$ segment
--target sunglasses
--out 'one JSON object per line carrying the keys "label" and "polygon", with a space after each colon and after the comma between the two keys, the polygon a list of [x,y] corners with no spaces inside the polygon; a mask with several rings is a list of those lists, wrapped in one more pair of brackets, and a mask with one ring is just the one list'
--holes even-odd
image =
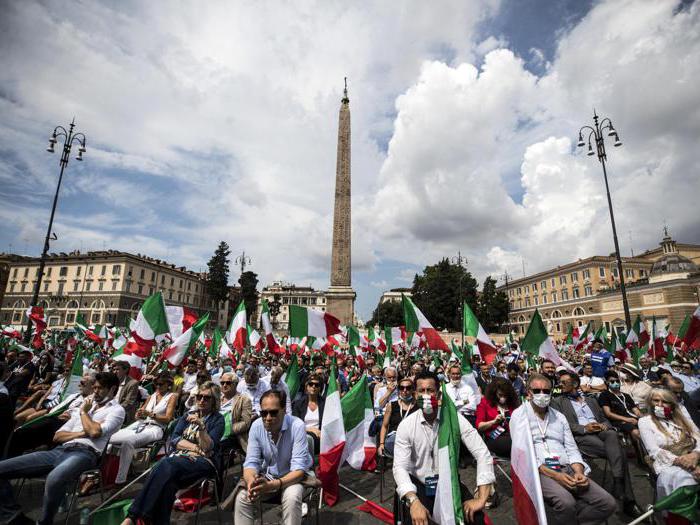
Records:
{"label": "sunglasses", "polygon": [[262,410],[261,409],[260,414],[262,418],[265,418],[269,416],[274,418],[278,416],[279,412],[279,410]]}
{"label": "sunglasses", "polygon": [[230,381],[220,381],[220,384],[223,385],[230,385],[234,382]]}
{"label": "sunglasses", "polygon": [[207,395],[197,394],[195,397],[197,401],[208,401],[212,399],[212,397],[211,395]]}
{"label": "sunglasses", "polygon": [[531,391],[535,394],[551,394],[551,389],[545,388],[532,388]]}
{"label": "sunglasses", "polygon": [[319,388],[321,387],[320,383],[316,382],[310,382],[306,384],[310,387]]}
{"label": "sunglasses", "polygon": [[413,390],[413,386],[411,385],[400,385],[399,388],[400,391],[408,391]]}

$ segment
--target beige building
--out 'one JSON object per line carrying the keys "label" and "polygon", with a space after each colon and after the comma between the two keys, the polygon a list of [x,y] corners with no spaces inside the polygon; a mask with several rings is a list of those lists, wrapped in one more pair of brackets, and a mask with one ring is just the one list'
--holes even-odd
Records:
{"label": "beige building", "polygon": [[[206,295],[205,286],[206,274],[200,274],[148,256],[111,250],[82,253],[78,252],[50,254],[47,259],[39,295],[39,305],[44,306],[49,328],[68,328],[74,325],[77,314],[81,313],[87,323],[126,326],[130,317],[135,318],[144,300],[157,291],[162,291],[166,304],[188,306],[203,315],[207,311],[214,323],[219,319],[218,309]],[[39,266],[39,258],[1,254],[0,265],[6,267],[7,275],[0,311],[0,324],[20,327],[26,323],[25,311],[30,304]]]}
{"label": "beige building", "polygon": [[[598,327],[604,324],[608,331],[623,329],[625,324],[617,265],[614,255],[590,257],[510,282],[498,289],[507,292],[510,304],[509,317],[510,327],[519,337],[524,335],[535,309],[539,310],[553,338],[562,339],[570,326],[579,326],[592,322]],[[634,257],[622,257],[622,263],[632,321],[639,314],[650,326],[652,317],[656,317],[657,326],[671,325],[672,330],[677,330],[687,313],[692,312],[697,305],[700,291],[700,245],[676,243],[667,233],[658,247]]]}
{"label": "beige building", "polygon": [[402,298],[402,295],[406,295],[408,297],[412,297],[412,288],[395,288],[388,291],[385,291],[380,298],[379,304],[390,302],[401,302]]}
{"label": "beige building", "polygon": [[[275,331],[287,331],[289,327],[289,305],[298,305],[325,312],[327,308],[327,304],[326,291],[322,291],[316,290],[310,286],[298,286],[294,284],[277,281],[269,285],[264,287],[259,295],[257,313],[261,312],[262,308],[262,300],[267,300],[270,306],[271,312],[271,322]],[[260,321],[256,319],[255,323],[251,322],[251,326],[258,326]],[[273,315],[276,310],[275,306],[279,308],[277,315]]]}

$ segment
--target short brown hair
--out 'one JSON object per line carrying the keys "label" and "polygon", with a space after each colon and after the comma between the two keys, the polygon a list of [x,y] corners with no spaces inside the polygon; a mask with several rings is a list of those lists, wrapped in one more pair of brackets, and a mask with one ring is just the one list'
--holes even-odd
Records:
{"label": "short brown hair", "polygon": [[530,375],[529,376],[526,383],[526,387],[529,391],[530,389],[530,385],[535,381],[545,381],[549,384],[551,389],[552,384],[551,380],[546,376],[542,374],[536,373],[534,373]]}

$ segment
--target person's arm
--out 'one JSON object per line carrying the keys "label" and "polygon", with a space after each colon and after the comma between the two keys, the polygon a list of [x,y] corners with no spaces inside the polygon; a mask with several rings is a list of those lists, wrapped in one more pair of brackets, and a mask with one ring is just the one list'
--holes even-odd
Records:
{"label": "person's arm", "polygon": [[[615,413],[610,409],[609,405],[605,404],[606,405],[602,405],[602,409],[607,419],[613,421],[617,421],[631,423],[634,418],[626,417]],[[636,420],[633,421],[636,423]]]}
{"label": "person's arm", "polygon": [[409,473],[413,471],[413,464],[411,460],[411,451],[412,449],[411,440],[419,437],[410,435],[413,428],[414,428],[412,419],[405,419],[397,428],[394,450],[393,468],[392,469],[397,493],[400,498],[416,494],[416,487],[411,480]]}
{"label": "person's arm", "polygon": [[239,420],[232,422],[231,431],[232,435],[237,435],[246,434],[250,428],[252,420],[252,401],[246,396],[241,396],[238,394],[241,398],[241,416]]}
{"label": "person's arm", "polygon": [[396,387],[395,384],[391,384],[393,385],[387,385],[386,388],[385,394],[380,398],[378,403],[379,407],[383,410],[390,399]]}
{"label": "person's arm", "polygon": [[556,416],[563,428],[564,446],[570,465],[577,463],[584,464],[582,457],[566,418],[561,413],[557,416]]}
{"label": "person's arm", "polygon": [[462,388],[464,394],[465,402],[466,407],[467,411],[472,412],[472,413],[476,411],[478,400],[477,402],[477,397],[473,389],[468,385],[464,385]]}
{"label": "person's arm", "polygon": [[384,450],[386,435],[388,432],[389,425],[391,414],[391,410],[386,410],[383,416],[382,425],[380,430],[380,434],[379,447],[378,451],[381,456]]}
{"label": "person's arm", "polygon": [[163,424],[168,424],[173,419],[177,403],[177,396],[172,394],[168,401],[166,409],[165,414],[161,415],[157,415],[154,413],[151,414],[152,418],[157,422]]}
{"label": "person's arm", "polygon": [[[575,436],[581,436],[586,434],[586,430],[584,426],[578,423],[575,410],[571,401],[562,396],[563,397],[556,398],[552,400],[552,407],[563,415],[566,420],[571,433]],[[569,403],[569,407],[566,407],[565,403]]]}

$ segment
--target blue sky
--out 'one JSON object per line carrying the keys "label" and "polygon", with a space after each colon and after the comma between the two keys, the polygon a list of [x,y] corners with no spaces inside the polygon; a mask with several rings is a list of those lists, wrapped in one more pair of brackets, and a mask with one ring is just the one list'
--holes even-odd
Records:
{"label": "blue sky", "polygon": [[609,153],[611,182],[623,252],[655,247],[665,221],[678,241],[700,242],[696,206],[700,183],[696,146],[700,117],[686,108],[699,105],[694,83],[700,72],[698,8],[693,2],[496,0],[386,3],[308,2],[289,4],[220,2],[194,3],[91,2],[78,8],[66,0],[46,4],[29,1],[9,4],[0,23],[0,184],[0,250],[33,255],[40,252],[58,172],[58,156],[43,152],[54,125],[67,125],[73,116],[89,141],[84,163],[70,161],[56,218],[54,252],[111,248],[147,254],[201,270],[220,240],[227,240],[235,255],[245,249],[263,285],[277,279],[324,288],[328,282],[338,112],[344,75],[349,78],[353,141],[353,269],[359,314],[367,319],[384,289],[410,285],[414,272],[460,249],[480,283],[487,274],[520,273],[524,260],[528,273],[611,249],[609,219],[597,163],[574,149],[577,128],[590,121],[593,107],[614,120],[625,145]]}

